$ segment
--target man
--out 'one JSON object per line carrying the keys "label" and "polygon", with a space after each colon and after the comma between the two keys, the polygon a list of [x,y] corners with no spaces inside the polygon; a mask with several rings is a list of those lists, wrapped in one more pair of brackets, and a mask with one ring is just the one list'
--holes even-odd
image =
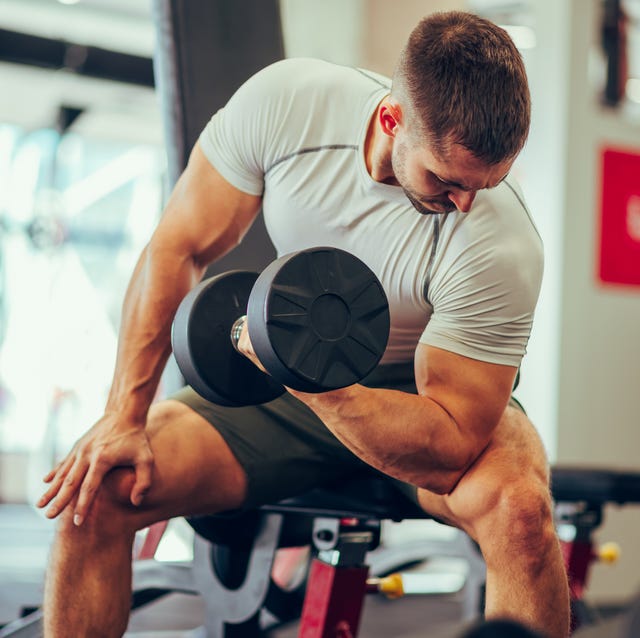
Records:
{"label": "man", "polygon": [[[415,28],[401,56],[390,92],[387,80],[373,73],[311,60],[287,60],[268,67],[248,81],[206,127],[150,241],[137,264],[125,299],[116,370],[105,413],[45,480],[51,485],[39,504],[60,521],[45,589],[46,636],[119,636],[125,631],[130,600],[131,548],[135,531],[156,521],[175,516],[246,508],[363,472],[378,471],[404,483],[427,513],[467,531],[479,544],[487,564],[486,616],[513,618],[554,638],[568,635],[568,585],[552,520],[546,454],[532,425],[509,397],[528,340],[542,272],[542,245],[509,171],[526,138],[529,124],[529,95],[522,59],[504,31],[476,16],[456,12],[429,16]],[[170,324],[181,298],[199,281],[207,265],[239,244],[262,205],[269,234],[280,254],[316,245],[337,246],[362,258],[381,279],[390,301],[391,333],[381,367],[360,384],[314,396],[292,391],[266,406],[228,409],[208,404],[189,389],[150,407],[170,348]],[[245,330],[241,338],[241,351],[257,363]]]}

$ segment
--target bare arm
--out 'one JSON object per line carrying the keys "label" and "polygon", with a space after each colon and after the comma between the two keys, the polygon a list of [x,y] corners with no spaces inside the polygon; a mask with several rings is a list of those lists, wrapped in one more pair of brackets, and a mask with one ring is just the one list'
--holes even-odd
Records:
{"label": "bare arm", "polygon": [[311,408],[340,440],[365,462],[391,476],[438,493],[448,493],[454,488],[462,475],[486,446],[508,402],[516,372],[514,367],[481,362],[437,348],[420,344],[416,350],[415,367],[418,395],[383,389],[373,389],[358,385],[318,395],[290,391]]}
{"label": "bare arm", "polygon": [[223,256],[239,244],[257,214],[261,198],[240,192],[226,182],[209,163],[197,145],[185,172],[177,183],[162,218],[149,243],[145,248],[137,264],[125,298],[116,366],[113,383],[107,404],[107,411],[114,410],[124,413],[143,423],[170,351],[170,336],[171,324],[179,303],[190,289],[200,280],[208,264]]}
{"label": "bare arm", "polygon": [[212,167],[197,145],[185,171],[176,185],[156,230],[137,263],[125,297],[114,376],[104,415],[78,442],[68,456],[44,479],[51,485],[38,504],[41,508],[51,503],[46,516],[56,517],[76,495],[75,515],[77,524],[81,523],[105,474],[113,467],[126,465],[135,467],[136,480],[131,493],[131,503],[138,505],[151,484],[153,459],[144,430],[147,412],[155,394],[165,364],[170,352],[170,329],[174,314],[182,298],[200,279],[207,265],[227,253],[239,243],[257,214],[260,206],[260,197],[246,194],[234,188]]}

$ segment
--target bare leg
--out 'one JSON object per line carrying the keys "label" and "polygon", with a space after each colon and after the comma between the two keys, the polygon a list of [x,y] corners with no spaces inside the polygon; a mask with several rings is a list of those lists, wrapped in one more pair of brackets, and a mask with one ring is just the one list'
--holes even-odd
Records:
{"label": "bare leg", "polygon": [[107,477],[85,522],[78,528],[73,525],[71,507],[61,514],[47,574],[44,609],[45,637],[50,638],[108,638],[122,636],[128,623],[131,597],[131,567],[132,547],[135,531],[155,522],[179,515],[220,511],[237,507],[243,502],[246,488],[245,474],[216,430],[197,414],[181,403],[169,401],[151,407],[148,429],[155,460],[153,485],[142,506],[133,508],[128,499],[133,481],[133,471],[125,468],[112,471]]}
{"label": "bare leg", "polygon": [[509,407],[497,428],[492,442],[450,495],[439,496],[424,490],[419,491],[420,502],[426,511],[464,530],[479,543],[487,568],[486,601],[485,614],[487,618],[511,618],[523,623],[551,638],[566,638],[569,633],[569,595],[567,578],[552,515],[552,504],[549,489],[549,470],[542,444],[530,421],[519,410]]}

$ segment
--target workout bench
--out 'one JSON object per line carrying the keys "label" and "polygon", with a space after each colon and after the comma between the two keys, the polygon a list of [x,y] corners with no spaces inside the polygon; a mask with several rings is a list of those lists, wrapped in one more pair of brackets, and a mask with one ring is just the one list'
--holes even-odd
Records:
{"label": "workout bench", "polygon": [[[236,516],[207,516],[188,519],[195,532],[193,562],[166,564],[151,559],[136,561],[134,568],[134,590],[132,608],[138,608],[174,591],[202,595],[205,605],[205,625],[196,635],[211,638],[255,637],[262,635],[261,623],[266,616],[283,623],[301,617],[299,636],[306,638],[344,638],[357,635],[364,593],[380,588],[380,582],[366,584],[369,577],[386,575],[403,567],[441,556],[465,557],[470,566],[463,592],[463,619],[470,619],[481,614],[484,568],[480,554],[467,536],[460,532],[453,543],[433,541],[408,544],[388,552],[379,545],[381,520],[428,519],[420,509],[396,489],[393,483],[381,478],[354,481],[335,489],[322,489]],[[593,535],[602,522],[604,505],[640,503],[640,473],[587,468],[555,467],[552,472],[552,488],[559,524],[574,528],[573,538],[562,541],[570,579],[575,627],[594,621],[584,598],[590,567],[597,556]],[[303,546],[313,544],[315,557],[305,582],[289,590],[278,585],[273,578],[274,555],[278,548]],[[0,637],[34,638],[41,635],[41,611],[9,624],[0,633]]]}
{"label": "workout bench", "polygon": [[561,533],[561,544],[569,579],[572,607],[572,631],[581,626],[593,624],[596,619],[584,596],[593,562],[599,560],[611,562],[617,559],[617,550],[614,544],[606,544],[599,548],[595,544],[594,533],[600,526],[604,518],[604,507],[608,504],[623,505],[640,503],[640,473],[592,468],[576,468],[559,466],[552,469],[552,491],[556,505],[556,522],[558,526],[568,526],[572,531],[571,536],[565,539]]}

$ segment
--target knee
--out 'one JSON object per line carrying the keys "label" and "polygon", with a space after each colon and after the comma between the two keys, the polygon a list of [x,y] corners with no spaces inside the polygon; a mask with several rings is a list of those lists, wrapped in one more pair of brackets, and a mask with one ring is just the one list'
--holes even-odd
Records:
{"label": "knee", "polygon": [[495,505],[484,521],[481,527],[482,532],[478,534],[478,541],[486,559],[493,551],[503,561],[507,555],[528,563],[528,569],[534,571],[544,568],[544,563],[549,551],[557,542],[553,516],[552,502],[548,488],[542,484],[517,482],[507,487],[503,487],[495,500]]}
{"label": "knee", "polygon": [[[81,526],[82,533],[85,537],[92,536],[104,539],[113,536],[120,536],[125,532],[136,533],[133,514],[135,510],[130,501],[131,490],[135,481],[135,476],[133,468],[123,468],[112,469],[105,477],[97,492],[86,517]],[[74,499],[59,516],[58,533],[64,535],[74,534],[78,533],[78,528],[73,524],[74,507],[77,499]]]}
{"label": "knee", "polygon": [[[151,516],[146,509],[144,522],[141,522],[141,508],[131,504],[131,495],[136,479],[134,467],[118,467],[109,471],[102,480],[82,527],[86,534],[93,534],[104,538],[110,535],[120,535],[127,532],[133,532],[147,525]],[[148,415],[146,432],[153,446],[153,438],[160,432],[165,424],[180,416],[180,403],[165,401],[152,405]],[[74,532],[76,528],[73,523],[75,498],[60,516],[59,532],[65,533]]]}

